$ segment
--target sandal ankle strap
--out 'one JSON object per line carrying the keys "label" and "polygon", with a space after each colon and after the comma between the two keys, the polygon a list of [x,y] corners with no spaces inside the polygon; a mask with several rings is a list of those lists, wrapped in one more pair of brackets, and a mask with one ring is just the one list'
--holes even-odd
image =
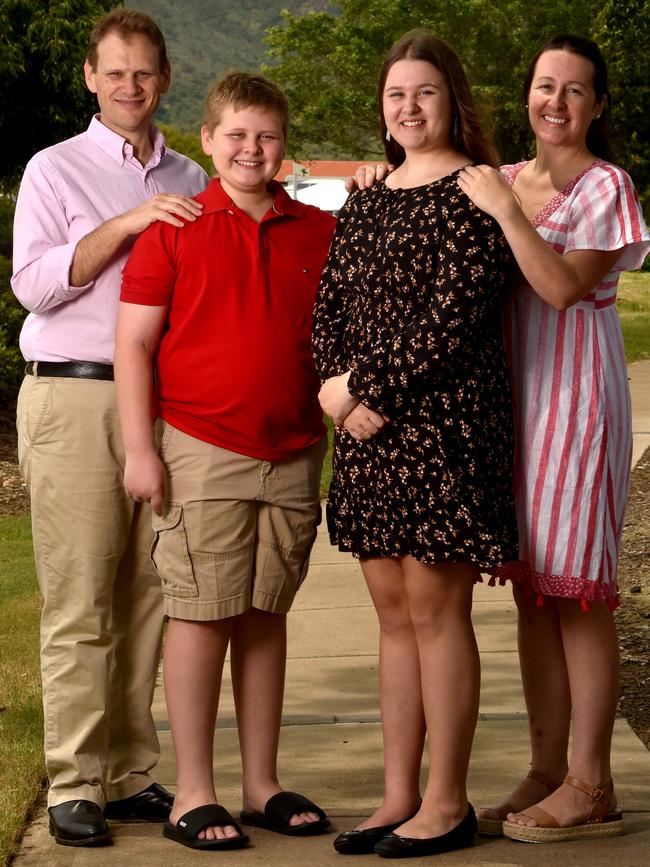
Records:
{"label": "sandal ankle strap", "polygon": [[597,803],[609,802],[613,789],[613,782],[611,778],[603,787],[592,786],[573,776],[567,775],[563,782],[581,791],[591,798]]}
{"label": "sandal ankle strap", "polygon": [[560,783],[552,779],[544,773],[533,768],[527,773],[527,777],[536,781],[545,786],[552,792],[559,787]]}

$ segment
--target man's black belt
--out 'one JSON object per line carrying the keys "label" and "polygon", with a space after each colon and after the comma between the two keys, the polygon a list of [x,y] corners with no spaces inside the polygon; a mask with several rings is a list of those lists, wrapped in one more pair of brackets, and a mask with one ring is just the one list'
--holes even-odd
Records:
{"label": "man's black belt", "polygon": [[92,379],[113,381],[114,377],[113,365],[95,362],[79,361],[62,362],[28,361],[25,368],[25,373],[29,375],[42,376]]}

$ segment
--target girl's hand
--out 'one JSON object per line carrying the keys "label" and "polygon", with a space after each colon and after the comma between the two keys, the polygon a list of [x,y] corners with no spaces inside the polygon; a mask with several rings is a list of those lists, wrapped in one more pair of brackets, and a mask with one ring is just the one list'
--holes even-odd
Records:
{"label": "girl's hand", "polygon": [[369,408],[360,402],[346,418],[343,423],[343,428],[349,432],[355,440],[363,442],[371,439],[385,426],[388,421],[386,417]]}

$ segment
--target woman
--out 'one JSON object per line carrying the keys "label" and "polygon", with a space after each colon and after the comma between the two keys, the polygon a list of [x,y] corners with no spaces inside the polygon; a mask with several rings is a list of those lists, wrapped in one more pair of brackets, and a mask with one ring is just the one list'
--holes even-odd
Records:
{"label": "woman", "polygon": [[[513,293],[508,332],[518,436],[516,483],[521,559],[530,561],[529,590],[514,588],[519,614],[519,651],[530,725],[533,770],[502,803],[479,811],[480,830],[526,841],[543,842],[622,833],[623,825],[611,779],[610,748],[618,694],[618,648],[613,612],[618,603],[616,560],[627,496],[631,450],[631,415],[623,343],[615,302],[619,272],[640,267],[650,245],[634,188],[626,172],[611,164],[606,135],[608,105],[606,64],[595,43],[576,36],[557,36],[544,46],[532,61],[524,88],[529,118],[536,140],[536,158],[497,171],[487,166],[466,167],[459,175],[459,187],[500,224],[522,272],[524,282]],[[572,750],[567,764],[570,716],[574,715]]]}
{"label": "woman", "polygon": [[[457,186],[458,170],[474,161],[495,163],[495,155],[480,129],[466,76],[454,51],[426,31],[413,31],[394,44],[385,61],[379,83],[381,122],[388,160],[398,166],[387,182],[351,196],[341,213],[315,310],[313,349],[322,380],[321,405],[336,424],[334,476],[328,499],[328,521],[333,541],[359,558],[380,623],[380,687],[385,765],[385,800],[367,821],[334,841],[339,853],[377,852],[390,858],[426,855],[471,845],[477,822],[466,794],[466,776],[478,708],[479,660],[470,617],[473,585],[480,571],[491,572],[516,559],[517,544],[511,469],[513,445],[509,389],[500,325],[510,262],[503,238],[494,221],[475,208]],[[425,731],[429,740],[430,771],[425,791],[420,799],[419,776]]]}

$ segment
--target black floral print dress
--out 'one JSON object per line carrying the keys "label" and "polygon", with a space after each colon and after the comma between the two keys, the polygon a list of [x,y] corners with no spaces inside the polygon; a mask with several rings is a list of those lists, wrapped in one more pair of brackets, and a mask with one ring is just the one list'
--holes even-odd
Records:
{"label": "black floral print dress", "polygon": [[392,190],[380,182],[367,191],[354,191],[341,211],[314,312],[313,349],[321,380],[351,370],[349,389],[362,403],[388,416],[392,421],[369,442],[357,442],[344,430],[335,431],[333,474],[326,514],[332,542],[362,558],[411,556],[425,563],[471,562],[487,573],[495,566],[517,560],[518,545],[512,479],[514,441],[509,383],[502,338],[502,308],[511,266],[510,254],[497,222],[475,207],[456,184],[456,172],[422,187]]}

